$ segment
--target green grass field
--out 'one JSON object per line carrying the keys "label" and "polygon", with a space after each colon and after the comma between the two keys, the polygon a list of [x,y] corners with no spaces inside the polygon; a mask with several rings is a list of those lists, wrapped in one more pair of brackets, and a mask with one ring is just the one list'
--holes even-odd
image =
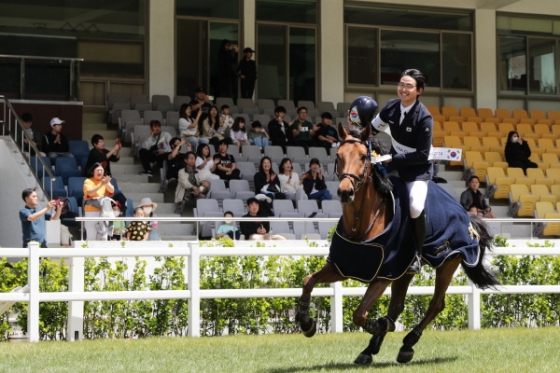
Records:
{"label": "green grass field", "polygon": [[354,365],[353,360],[366,345],[369,337],[366,333],[354,333],[318,335],[310,339],[297,335],[240,336],[205,338],[160,338],[137,340],[102,340],[78,342],[0,343],[0,372],[129,372],[255,372],[278,373],[315,372],[454,372],[524,372],[555,373],[560,372],[560,328],[543,328],[539,329],[497,329],[474,331],[427,331],[415,348],[415,357],[410,363],[403,365],[397,363],[395,359],[405,333],[392,333],[387,336],[380,354],[375,357],[373,364],[365,367]]}

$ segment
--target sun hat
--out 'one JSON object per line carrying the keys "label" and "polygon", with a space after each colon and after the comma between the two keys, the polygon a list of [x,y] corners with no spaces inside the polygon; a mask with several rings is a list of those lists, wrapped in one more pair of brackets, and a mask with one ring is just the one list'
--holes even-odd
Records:
{"label": "sun hat", "polygon": [[142,207],[148,205],[153,205],[153,210],[151,211],[155,211],[157,208],[157,203],[152,202],[151,198],[147,197],[146,197],[142,199],[138,205],[138,207]]}

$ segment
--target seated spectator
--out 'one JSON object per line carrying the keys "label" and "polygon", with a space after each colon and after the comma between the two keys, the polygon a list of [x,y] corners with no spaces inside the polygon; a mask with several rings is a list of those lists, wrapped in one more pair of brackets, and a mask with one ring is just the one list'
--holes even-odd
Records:
{"label": "seated spectator", "polygon": [[[131,221],[126,231],[126,239],[132,241],[147,241],[149,237],[151,229],[150,225],[144,221]],[[137,207],[134,211],[134,217],[140,218],[145,216],[143,209],[141,207]]]}
{"label": "seated spectator", "polygon": [[226,181],[226,186],[229,186],[229,180],[240,179],[240,171],[236,168],[236,164],[234,156],[227,153],[228,147],[226,142],[223,140],[219,142],[218,153],[214,155],[213,160],[216,167],[215,173],[222,179]]}
{"label": "seated spectator", "polygon": [[222,105],[221,109],[220,122],[224,124],[226,129],[230,129],[232,127],[234,120],[231,115],[229,106],[227,105]]}
{"label": "seated spectator", "polygon": [[218,117],[218,110],[216,106],[211,106],[209,111],[208,116],[204,121],[202,127],[201,134],[202,132],[201,138],[208,139],[209,143],[213,145],[217,152],[218,142],[221,140],[225,140],[229,144],[233,143],[230,137],[226,137],[226,131],[228,128],[224,122],[225,117]]}
{"label": "seated spectator", "polygon": [[505,156],[507,162],[509,167],[513,167],[522,168],[525,173],[527,168],[538,168],[537,164],[529,160],[529,158],[531,155],[531,150],[528,144],[523,137],[520,137],[516,131],[510,131],[507,138],[507,143],[504,150]]}
{"label": "seated spectator", "polygon": [[[205,120],[211,106],[210,102],[210,98],[205,92],[204,88],[198,87],[195,91],[195,96],[193,100],[189,103],[192,108],[192,115],[196,117],[200,111],[200,123]],[[222,97],[228,97],[227,95]]]}
{"label": "seated spectator", "polygon": [[279,179],[277,175],[272,168],[272,160],[267,156],[265,156],[261,159],[258,172],[255,173],[254,178],[254,185],[256,194],[263,194],[273,199],[286,199],[285,194],[281,192],[281,187]]}
{"label": "seated spectator", "polygon": [[196,115],[196,117],[193,117],[193,112],[192,105],[187,104],[183,104],[180,108],[179,112],[180,118],[178,122],[179,132],[180,137],[185,138],[187,142],[191,145],[191,149],[196,149],[199,143],[208,143],[208,140],[204,138],[200,138],[201,132],[200,134],[199,125],[202,121],[201,117],[203,112],[199,110]]}
{"label": "seated spectator", "polygon": [[312,140],[318,127],[314,126],[311,122],[307,121],[307,107],[299,107],[297,110],[297,118],[290,123],[290,127],[292,135],[292,145],[304,147],[307,154],[308,147],[312,145]]}
{"label": "seated spectator", "polygon": [[279,173],[278,178],[280,182],[280,188],[281,192],[285,194],[286,198],[291,199],[292,201],[304,199],[307,200],[307,196],[304,191],[303,187],[300,181],[298,173],[293,170],[292,161],[288,158],[284,158],[281,162],[279,168]]}
{"label": "seated spectator", "polygon": [[199,176],[202,181],[208,181],[216,179],[220,179],[220,177],[214,173],[216,169],[216,165],[210,153],[210,149],[208,144],[200,144],[197,150],[197,156],[196,160],[195,165],[200,175]]}
{"label": "seated spectator", "polygon": [[490,218],[497,218],[496,214],[491,211],[491,207],[487,203],[483,195],[479,190],[480,184],[479,178],[476,176],[471,176],[467,182],[468,188],[461,194],[460,201],[461,205],[465,208],[465,210],[473,214],[475,214],[481,217]]}
{"label": "seated spectator", "polygon": [[[33,116],[27,112],[21,115],[21,123],[27,135],[31,140],[32,143],[37,147],[40,152],[40,157],[44,157],[47,155],[41,151],[42,145],[43,140],[41,134],[38,130],[32,128],[33,120]],[[23,152],[32,156],[35,155],[35,151],[28,145],[29,141],[26,137],[24,140],[24,147],[22,150]],[[18,132],[18,139],[21,139],[23,136],[18,127],[16,127]],[[20,143],[20,141],[17,142]]]}
{"label": "seated spectator", "polygon": [[[187,153],[181,153],[180,150],[182,145],[186,144],[185,138],[181,139],[177,137],[173,137],[170,142],[172,151],[168,154],[167,161],[167,165],[166,178],[162,181],[162,185],[159,192],[164,193],[166,192],[168,185],[170,180],[178,180],[178,171],[184,167],[184,159]],[[190,143],[187,143],[187,150],[190,151]]]}
{"label": "seated spectator", "polygon": [[[267,221],[242,221],[240,223],[240,229],[246,240],[284,240],[284,237],[277,235],[270,234],[270,223]],[[242,217],[250,218],[267,217],[267,215],[260,211],[260,206],[259,201],[255,198],[248,198],[247,203],[248,213]]]}
{"label": "seated spectator", "polygon": [[286,153],[286,146],[291,145],[292,136],[292,132],[288,123],[284,119],[286,113],[286,109],[282,106],[275,107],[275,119],[271,120],[268,125],[271,140],[273,145],[278,145],[282,147],[284,155]]}
{"label": "seated spectator", "polygon": [[43,136],[42,147],[42,151],[51,159],[51,163],[55,165],[55,159],[60,156],[61,157],[68,157],[72,158],[74,157],[69,151],[69,146],[67,138],[61,133],[62,129],[62,124],[66,122],[56,117],[50,121],[51,131]]}
{"label": "seated spectator", "polygon": [[193,200],[201,198],[205,198],[210,189],[210,182],[201,180],[200,175],[195,166],[196,154],[192,151],[187,153],[185,159],[185,167],[179,171],[178,178],[178,182],[175,195],[175,203],[178,203],[176,213],[181,213],[185,203],[190,200]]}
{"label": "seated spectator", "polygon": [[303,174],[301,183],[302,183],[305,192],[309,199],[320,200],[318,201],[327,200],[331,200],[332,198],[329,190],[327,189],[323,174],[319,160],[316,158],[312,158],[309,164],[310,170]]}
{"label": "seated spectator", "polygon": [[[86,177],[89,177],[84,182],[83,186],[84,202],[84,217],[100,217],[102,209],[100,205],[99,199],[103,197],[112,197],[115,191],[114,187],[111,183],[111,175],[105,175],[105,168],[99,163],[95,163],[88,171]],[[102,238],[96,227],[96,221],[86,221],[84,225],[86,232],[86,239],[89,241],[97,240]]]}
{"label": "seated spectator", "polygon": [[84,173],[94,164],[99,163],[104,167],[106,175],[112,175],[110,167],[110,162],[118,162],[120,158],[120,150],[122,146],[118,138],[114,146],[110,151],[104,148],[104,139],[100,134],[96,134],[92,136],[91,142],[94,147],[90,150]]}
{"label": "seated spectator", "polygon": [[[108,240],[113,241],[120,241],[123,239],[125,239],[126,227],[125,221],[112,221],[111,224],[112,229],[110,229],[108,236]],[[122,216],[122,207],[120,202],[116,201],[111,203],[113,210],[114,217],[118,218]]]}
{"label": "seated spectator", "polygon": [[[149,197],[146,197],[141,200],[138,207],[142,208],[144,213],[144,217],[157,217],[155,211],[158,205],[152,201]],[[148,225],[150,226],[150,231],[148,240],[153,241],[158,241],[159,237],[158,230],[159,222],[155,221],[148,221]]]}
{"label": "seated spectator", "polygon": [[223,221],[225,222],[219,226],[216,233],[216,238],[221,238],[229,236],[232,240],[233,239],[239,240],[241,234],[237,227],[235,222],[230,219],[234,217],[232,211],[225,211],[224,216],[227,220]]}
{"label": "seated spectator", "polygon": [[328,155],[330,156],[331,152],[331,148],[335,148],[339,140],[337,132],[337,129],[332,126],[332,115],[328,112],[324,112],[321,116],[321,122],[317,125],[314,138],[315,146],[322,147],[326,149]]}
{"label": "seated spectator", "polygon": [[139,157],[145,170],[139,174],[144,175],[153,176],[151,162],[156,162],[160,168],[163,167],[163,162],[168,158],[168,154],[172,152],[170,145],[172,137],[168,132],[161,132],[162,128],[161,123],[157,120],[151,120],[150,125],[151,135],[144,141],[139,152]]}
{"label": "seated spectator", "polygon": [[249,141],[252,145],[258,146],[262,149],[269,144],[269,136],[265,129],[263,129],[262,125],[259,121],[255,121],[251,124],[252,128],[248,135]]}
{"label": "seated spectator", "polygon": [[244,146],[250,145],[246,131],[245,126],[245,119],[242,117],[236,117],[233,124],[231,129],[230,134],[232,141],[237,147],[240,152],[243,145]]}

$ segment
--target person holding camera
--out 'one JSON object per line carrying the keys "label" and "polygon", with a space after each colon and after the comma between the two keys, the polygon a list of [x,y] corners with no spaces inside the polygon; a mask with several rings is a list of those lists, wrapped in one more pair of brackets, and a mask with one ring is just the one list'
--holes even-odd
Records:
{"label": "person holding camera", "polygon": [[303,174],[300,182],[302,183],[304,190],[308,197],[308,199],[312,199],[321,201],[324,200],[332,200],[332,196],[326,185],[320,163],[316,157],[310,160],[309,168],[310,167],[309,171]]}
{"label": "person holding camera", "polygon": [[530,161],[529,158],[531,155],[531,150],[528,144],[522,136],[521,138],[516,131],[510,131],[507,138],[507,143],[504,150],[506,161],[508,162],[508,166],[514,168],[512,167],[522,168],[525,174],[527,168],[538,168],[538,165],[534,162]]}
{"label": "person holding camera", "polygon": [[110,167],[110,162],[118,162],[120,159],[120,151],[122,147],[120,140],[120,138],[117,138],[114,147],[110,150],[104,148],[104,144],[105,145],[103,136],[96,134],[92,136],[91,143],[93,146],[89,153],[88,158],[85,169],[83,170],[84,174],[93,164],[97,163],[101,163],[105,169],[105,175],[112,175]]}
{"label": "person holding camera", "polygon": [[[45,227],[45,220],[59,220],[62,212],[63,203],[58,200],[53,200],[48,202],[47,206],[39,210],[37,209],[38,203],[38,196],[35,188],[28,188],[22,191],[22,197],[26,206],[19,211],[20,220],[22,225],[22,230],[23,248],[27,248],[29,241],[35,241],[39,243],[41,248],[46,248]],[[56,211],[54,215],[50,215],[49,211],[56,207]]]}
{"label": "person holding camera", "polygon": [[151,162],[157,162],[159,167],[163,167],[163,162],[168,158],[168,154],[172,152],[171,145],[172,136],[167,132],[162,132],[161,123],[157,120],[152,120],[150,123],[151,135],[143,142],[142,147],[139,152],[139,157],[145,170],[139,174],[153,177]]}

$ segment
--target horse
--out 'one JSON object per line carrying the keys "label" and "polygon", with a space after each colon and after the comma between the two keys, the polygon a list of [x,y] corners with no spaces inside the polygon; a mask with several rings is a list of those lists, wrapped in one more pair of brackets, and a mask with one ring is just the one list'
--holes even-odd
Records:
{"label": "horse", "polygon": [[[341,142],[336,154],[336,167],[339,179],[338,194],[343,205],[343,213],[333,237],[327,262],[320,270],[307,276],[304,280],[295,319],[304,335],[311,338],[316,332],[316,322],[309,314],[309,306],[313,289],[316,284],[337,282],[352,278],[369,284],[360,304],[353,313],[353,323],[372,335],[368,345],[353,362],[362,366],[373,362],[372,356],[378,353],[386,334],[395,330],[395,322],[404,309],[404,302],[407,291],[414,274],[405,273],[417,254],[414,235],[406,233],[408,218],[408,194],[402,198],[396,197],[396,190],[402,190],[404,184],[400,179],[387,176],[380,164],[371,159],[371,149],[382,155],[382,148],[378,140],[371,136],[371,126],[350,132],[340,123],[337,128]],[[486,223],[478,216],[469,214],[449,195],[435,184],[430,183],[427,205],[430,198],[430,191],[444,194],[438,197],[437,204],[446,199],[450,205],[449,213],[438,210],[436,214],[427,215],[428,222],[441,214],[445,220],[443,228],[432,228],[433,237],[427,236],[422,255],[422,263],[436,268],[435,291],[424,318],[405,336],[397,357],[398,363],[406,363],[412,360],[414,353],[413,347],[419,340],[424,329],[445,307],[444,297],[456,270],[460,264],[470,280],[479,288],[495,288],[498,282],[494,274],[483,265],[486,251],[492,249],[492,235]],[[391,284],[391,297],[387,315],[376,320],[368,319],[368,312],[379,299],[389,284]],[[383,236],[387,247],[372,241]],[[454,226],[458,228],[448,233],[441,230]],[[356,247],[353,243],[373,242]],[[445,241],[434,244],[434,239]]]}

